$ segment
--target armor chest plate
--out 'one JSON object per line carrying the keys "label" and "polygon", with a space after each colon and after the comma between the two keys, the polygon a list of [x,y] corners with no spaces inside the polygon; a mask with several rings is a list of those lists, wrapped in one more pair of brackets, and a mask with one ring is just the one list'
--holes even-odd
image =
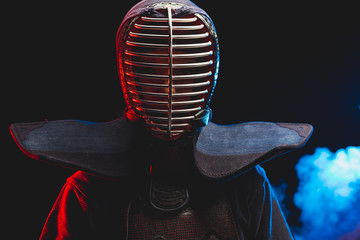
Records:
{"label": "armor chest plate", "polygon": [[146,204],[139,202],[133,202],[130,206],[128,216],[128,239],[131,240],[137,239],[156,240],[182,240],[186,239],[193,240],[232,240],[239,239],[235,222],[231,207],[229,201],[224,198],[213,203],[204,205],[196,204],[190,205],[182,211],[175,213],[165,213],[153,210]]}

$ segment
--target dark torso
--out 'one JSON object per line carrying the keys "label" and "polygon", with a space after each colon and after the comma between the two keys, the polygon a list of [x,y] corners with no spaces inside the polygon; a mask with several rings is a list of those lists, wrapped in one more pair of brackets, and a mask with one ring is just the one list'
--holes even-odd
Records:
{"label": "dark torso", "polygon": [[[68,179],[45,225],[41,239],[146,239],[167,240],[171,239],[208,240],[257,239],[269,239],[270,233],[273,239],[292,239],[277,203],[263,169],[257,166],[231,182],[221,183],[212,182],[200,176],[189,178],[185,185],[189,193],[189,201],[181,209],[169,212],[158,211],[149,202],[158,202],[150,197],[150,178],[125,178],[117,181],[105,180],[79,171]],[[161,201],[166,202],[164,195]]]}
{"label": "dark torso", "polygon": [[229,186],[207,183],[205,184],[200,181],[196,181],[188,187],[189,191],[189,200],[185,206],[178,210],[166,212],[155,209],[149,202],[149,193],[148,184],[144,184],[144,181],[136,181],[129,179],[109,183],[105,180],[98,179],[94,177],[86,175],[87,180],[87,184],[81,183],[86,188],[91,182],[91,189],[84,189],[88,197],[88,210],[86,214],[85,224],[84,228],[90,228],[93,230],[87,235],[95,239],[97,235],[103,239],[107,239],[106,236],[110,239],[144,239],[171,240],[184,239],[225,240],[239,239],[238,229],[233,212],[233,203],[230,196],[233,194],[233,186]]}

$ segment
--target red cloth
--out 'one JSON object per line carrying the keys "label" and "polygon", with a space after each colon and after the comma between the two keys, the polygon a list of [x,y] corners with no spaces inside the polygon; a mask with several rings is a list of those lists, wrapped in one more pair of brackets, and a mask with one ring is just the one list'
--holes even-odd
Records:
{"label": "red cloth", "polygon": [[59,195],[47,219],[41,235],[40,239],[54,239],[59,240],[66,239],[70,239],[71,235],[71,230],[74,224],[78,225],[77,221],[81,221],[81,217],[87,212],[88,208],[88,197],[83,191],[83,186],[89,183],[88,175],[84,174],[85,173],[78,171],[71,177],[67,179],[66,183],[61,190]]}

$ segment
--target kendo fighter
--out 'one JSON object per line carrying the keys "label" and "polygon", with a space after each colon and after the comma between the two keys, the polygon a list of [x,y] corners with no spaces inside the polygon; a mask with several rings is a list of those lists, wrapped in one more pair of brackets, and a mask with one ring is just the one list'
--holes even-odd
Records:
{"label": "kendo fighter", "polygon": [[219,63],[219,44],[214,24],[207,13],[189,0],[143,0],[129,10],[119,28],[116,39],[117,66],[126,106],[123,116],[110,122],[98,123],[76,120],[65,120],[28,123],[15,123],[10,126],[11,133],[20,149],[27,155],[32,158],[76,169],[75,173],[67,179],[46,221],[40,239],[131,239],[178,240],[182,239],[201,240],[268,239],[294,239],[283,215],[264,170],[259,164],[302,146],[308,141],[313,129],[310,124],[259,122],[249,122],[232,125],[218,125],[211,122],[210,102],[218,79]]}

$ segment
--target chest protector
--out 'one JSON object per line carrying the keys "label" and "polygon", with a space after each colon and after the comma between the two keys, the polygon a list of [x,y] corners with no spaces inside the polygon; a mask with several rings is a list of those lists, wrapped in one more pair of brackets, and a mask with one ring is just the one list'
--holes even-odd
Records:
{"label": "chest protector", "polygon": [[181,240],[185,239],[194,240],[234,240],[239,238],[230,203],[226,198],[222,198],[215,201],[209,206],[196,206],[190,205],[181,211],[174,213],[173,212],[169,213],[157,211],[140,201],[136,201],[130,204],[128,215],[128,224],[127,239],[132,240],[136,239],[157,240]]}

